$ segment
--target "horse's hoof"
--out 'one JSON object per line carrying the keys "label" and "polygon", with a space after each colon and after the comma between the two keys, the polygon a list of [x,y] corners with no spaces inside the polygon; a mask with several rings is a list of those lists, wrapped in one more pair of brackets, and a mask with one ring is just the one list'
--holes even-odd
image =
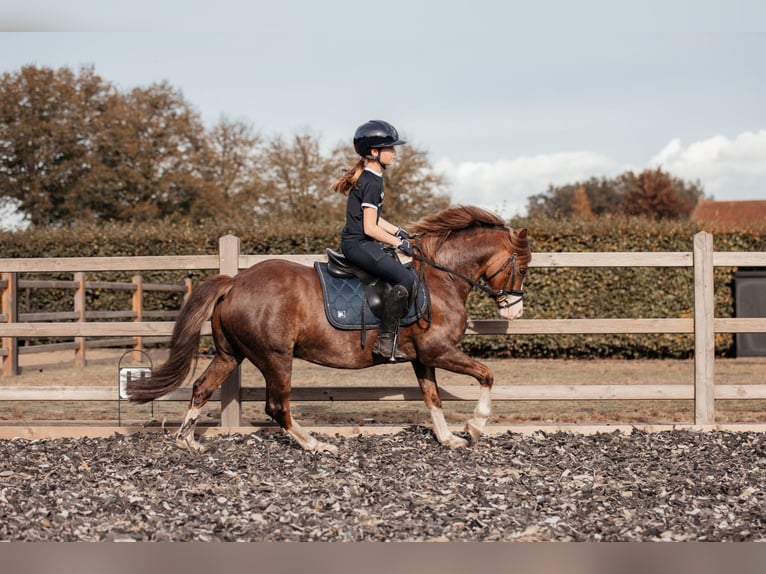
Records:
{"label": "horse's hoof", "polygon": [[468,441],[453,434],[452,434],[441,443],[445,446],[447,446],[452,449],[464,448],[469,445]]}
{"label": "horse's hoof", "polygon": [[324,452],[336,455],[338,451],[338,447],[329,443],[318,442],[314,450],[317,452]]}
{"label": "horse's hoof", "polygon": [[478,442],[484,431],[470,422],[466,424],[465,430],[469,433],[472,443],[475,444]]}
{"label": "horse's hoof", "polygon": [[177,446],[181,448],[190,452],[198,452],[200,453],[205,452],[205,447],[203,446],[197,441],[192,438],[188,439],[177,438],[176,441]]}

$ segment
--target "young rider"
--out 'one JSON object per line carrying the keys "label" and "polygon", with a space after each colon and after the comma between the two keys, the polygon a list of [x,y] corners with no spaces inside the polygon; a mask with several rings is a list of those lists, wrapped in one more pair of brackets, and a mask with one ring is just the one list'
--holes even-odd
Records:
{"label": "young rider", "polygon": [[403,265],[395,255],[384,250],[383,244],[394,246],[407,255],[412,257],[413,249],[407,233],[381,216],[384,195],[383,170],[394,162],[396,155],[396,146],[405,144],[392,124],[380,120],[372,120],[357,127],[353,142],[355,150],[360,157],[356,165],[345,172],[332,186],[334,190],[347,196],[346,223],[341,235],[341,249],[348,260],[372,274],[383,279],[393,285],[384,302],[380,331],[372,352],[392,361],[405,360],[405,356],[396,348],[399,320],[406,311],[409,298],[414,288],[417,276],[414,270]]}

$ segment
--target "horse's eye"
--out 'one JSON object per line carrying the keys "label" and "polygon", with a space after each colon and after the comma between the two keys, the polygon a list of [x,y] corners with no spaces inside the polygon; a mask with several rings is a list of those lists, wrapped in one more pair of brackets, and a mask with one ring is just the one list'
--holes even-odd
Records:
{"label": "horse's eye", "polygon": [[527,269],[525,268],[521,268],[520,270],[519,268],[519,273],[521,276],[525,276],[527,271]]}

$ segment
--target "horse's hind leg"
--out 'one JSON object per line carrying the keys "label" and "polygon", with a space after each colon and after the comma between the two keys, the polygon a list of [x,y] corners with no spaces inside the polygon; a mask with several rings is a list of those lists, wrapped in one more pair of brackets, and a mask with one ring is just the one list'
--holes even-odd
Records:
{"label": "horse's hind leg", "polygon": [[280,354],[256,358],[254,362],[265,378],[266,384],[266,413],[278,423],[286,433],[291,436],[304,450],[337,453],[337,447],[331,444],[322,442],[315,438],[292,418],[290,407],[290,401],[292,366],[293,356]]}
{"label": "horse's hind leg", "polygon": [[176,436],[176,444],[182,448],[195,451],[202,451],[203,447],[196,440],[194,431],[201,409],[208,401],[214,392],[234,370],[240,362],[236,357],[219,351],[210,364],[194,383],[192,395],[184,421]]}

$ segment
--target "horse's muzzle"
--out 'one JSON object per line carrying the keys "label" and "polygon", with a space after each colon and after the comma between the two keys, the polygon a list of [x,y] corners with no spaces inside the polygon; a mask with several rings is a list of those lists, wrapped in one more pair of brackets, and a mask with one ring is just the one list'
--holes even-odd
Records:
{"label": "horse's muzzle", "polygon": [[498,312],[503,319],[512,320],[519,318],[523,315],[523,294],[515,291],[513,294],[505,293],[496,298]]}

